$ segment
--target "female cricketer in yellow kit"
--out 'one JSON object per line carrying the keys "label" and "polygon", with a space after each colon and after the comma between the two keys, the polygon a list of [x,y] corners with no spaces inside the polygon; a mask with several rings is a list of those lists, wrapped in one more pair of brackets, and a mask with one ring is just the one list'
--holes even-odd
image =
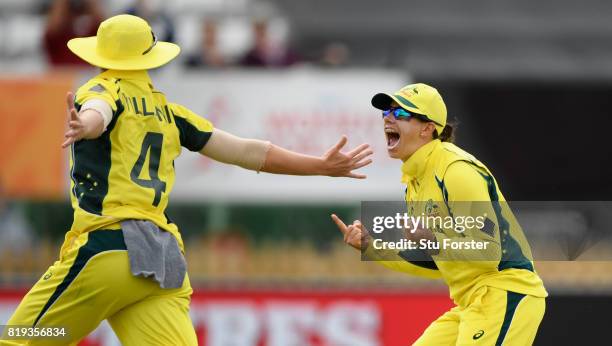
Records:
{"label": "female cricketer in yellow kit", "polygon": [[[359,220],[348,226],[334,214],[332,218],[344,235],[344,241],[356,248],[365,250],[364,255],[392,269],[430,278],[442,278],[449,287],[450,295],[456,306],[432,323],[413,345],[532,345],[545,310],[546,291],[534,268],[529,247],[523,233],[507,205],[497,183],[488,168],[471,155],[451,143],[452,129],[447,123],[447,110],[442,98],[435,88],[420,83],[407,86],[392,94],[379,93],[372,98],[372,105],[382,111],[389,156],[402,161],[402,181],[406,186],[406,201],[410,215],[443,216],[473,215],[476,208],[488,217],[480,228],[473,227],[460,233],[452,229],[419,227],[406,233],[406,237],[419,245],[423,242],[438,244],[439,249],[425,250],[431,261],[414,260],[406,251],[382,252],[373,248],[372,238]],[[487,243],[487,248],[475,256],[467,250],[444,249],[440,244],[448,244],[452,241]]]}
{"label": "female cricketer in yellow kit", "polygon": [[[63,147],[71,147],[71,199],[74,210],[74,221],[62,247],[60,257],[26,295],[7,325],[33,328],[44,327],[64,327],[66,334],[63,338],[39,338],[16,340],[0,340],[0,345],[74,345],[107,319],[123,345],[198,345],[189,314],[189,306],[192,290],[185,270],[182,239],[177,227],[164,214],[175,177],[173,162],[183,147],[220,161],[253,170],[279,174],[340,176],[358,178],[365,176],[351,172],[370,163],[371,149],[364,143],[346,154],[340,151],[347,141],[345,136],[321,157],[308,156],[289,151],[264,141],[239,138],[213,127],[211,123],[183,106],[169,102],[164,94],[154,88],[146,70],[165,64],[178,55],[180,48],[174,44],[158,41],[147,22],[135,16],[118,15],[101,23],[96,37],[72,39],[68,44],[69,48],[82,59],[103,69],[102,73],[90,80],[77,90],[76,98],[68,94],[69,127]],[[134,266],[149,268],[143,259],[162,264],[145,278],[134,274]],[[137,245],[159,246],[160,253]],[[136,232],[128,233],[125,226],[136,227]],[[175,246],[176,252],[167,251]]]}

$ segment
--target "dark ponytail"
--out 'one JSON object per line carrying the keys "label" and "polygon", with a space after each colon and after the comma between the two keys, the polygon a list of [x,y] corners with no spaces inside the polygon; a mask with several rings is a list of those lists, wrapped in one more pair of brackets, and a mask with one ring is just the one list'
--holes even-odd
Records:
{"label": "dark ponytail", "polygon": [[443,142],[450,142],[450,143],[454,142],[455,138],[454,131],[454,127],[456,127],[456,124],[446,124],[441,133],[439,135],[437,129],[433,131],[433,139],[438,139]]}

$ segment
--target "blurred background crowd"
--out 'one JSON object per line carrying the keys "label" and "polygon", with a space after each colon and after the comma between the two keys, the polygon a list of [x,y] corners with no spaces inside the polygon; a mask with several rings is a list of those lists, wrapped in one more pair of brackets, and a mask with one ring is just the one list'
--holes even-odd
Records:
{"label": "blurred background crowd", "polygon": [[152,26],[159,40],[179,43],[184,49],[181,63],[184,67],[214,69],[237,67],[256,67],[281,68],[306,63],[333,67],[347,65],[349,61],[350,49],[344,42],[331,40],[315,50],[309,49],[299,52],[292,47],[289,18],[281,12],[276,4],[250,1],[187,1],[169,4],[156,0],[137,0],[133,1],[115,0],[78,0],[44,1],[7,1],[2,4],[3,14],[2,57],[8,63],[16,59],[16,65],[29,71],[31,67],[24,63],[24,59],[37,69],[85,66],[83,62],[67,50],[65,43],[69,38],[95,35],[99,24],[109,16],[121,13],[133,14],[145,18]]}
{"label": "blurred background crowd", "polygon": [[[148,20],[160,40],[178,43],[183,49],[177,61],[152,73],[158,87],[223,128],[241,135],[265,138],[318,155],[342,133],[347,133],[355,145],[359,140],[379,141],[374,164],[369,185],[300,178],[247,177],[200,158],[177,164],[177,190],[167,213],[183,232],[192,283],[197,287],[227,289],[258,288],[382,290],[423,293],[445,293],[443,285],[394,273],[373,263],[360,262],[358,254],[345,246],[328,216],[332,211],[347,219],[359,218],[361,199],[392,200],[402,199],[398,164],[386,162],[382,131],[375,130],[379,114],[369,106],[369,96],[379,91],[390,91],[415,80],[436,86],[447,102],[450,118],[458,124],[457,143],[486,163],[497,177],[508,201],[606,201],[612,192],[612,152],[606,132],[612,125],[612,3],[595,0],[541,0],[537,1],[443,0],[426,2],[410,0],[353,1],[345,0],[175,0],[4,0],[0,2],[0,114],[3,124],[0,133],[0,288],[28,288],[57,257],[63,234],[70,228],[72,216],[68,196],[68,155],[59,148],[64,124],[63,95],[97,72],[68,51],[66,41],[73,37],[95,35],[99,22],[118,13],[136,14]],[[612,261],[552,261],[535,264],[552,295],[595,297],[598,304],[609,304],[612,291]]]}
{"label": "blurred background crowd", "polygon": [[190,67],[215,68],[243,66],[248,67],[285,67],[303,64],[311,64],[334,67],[345,66],[367,66],[400,67],[424,77],[486,79],[509,78],[562,78],[599,79],[610,77],[610,44],[609,5],[602,1],[590,0],[579,4],[568,1],[495,1],[467,0],[460,3],[448,0],[425,3],[410,1],[384,0],[376,3],[342,0],[301,2],[297,1],[219,0],[181,0],[168,3],[157,0],[4,0],[1,5],[1,19],[0,54],[4,67],[20,67],[27,70],[83,64],[65,49],[65,41],[71,37],[94,35],[98,24],[109,16],[120,13],[137,14],[150,22],[160,39],[178,43],[183,47],[182,65]]}

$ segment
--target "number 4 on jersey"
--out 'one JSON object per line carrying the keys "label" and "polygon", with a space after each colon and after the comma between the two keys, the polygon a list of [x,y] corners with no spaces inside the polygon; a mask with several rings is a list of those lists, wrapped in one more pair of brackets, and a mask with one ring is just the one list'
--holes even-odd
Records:
{"label": "number 4 on jersey", "polygon": [[[157,207],[161,199],[161,195],[166,189],[166,183],[160,180],[158,174],[163,141],[163,135],[160,133],[148,132],[143,140],[140,154],[130,173],[131,180],[142,187],[155,189],[155,196],[152,205]],[[143,179],[139,178],[148,153],[149,153],[149,163],[148,168],[150,179]]]}

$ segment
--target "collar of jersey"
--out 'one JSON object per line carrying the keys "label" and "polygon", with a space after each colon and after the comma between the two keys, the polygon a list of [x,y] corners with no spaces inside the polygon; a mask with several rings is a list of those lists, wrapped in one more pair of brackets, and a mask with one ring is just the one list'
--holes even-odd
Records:
{"label": "collar of jersey", "polygon": [[405,184],[414,179],[420,180],[425,172],[429,157],[431,156],[431,153],[442,143],[436,139],[426,144],[421,147],[402,164],[402,182]]}
{"label": "collar of jersey", "polygon": [[107,70],[100,74],[103,77],[108,77],[116,79],[136,80],[146,82],[152,87],[152,82],[147,71],[148,70]]}

